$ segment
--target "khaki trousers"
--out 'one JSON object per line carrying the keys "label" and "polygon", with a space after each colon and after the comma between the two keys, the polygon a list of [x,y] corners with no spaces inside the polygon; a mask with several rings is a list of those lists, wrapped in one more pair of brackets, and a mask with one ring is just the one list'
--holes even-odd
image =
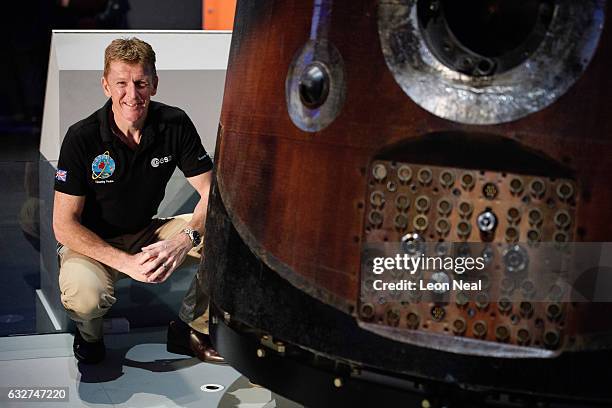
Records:
{"label": "khaki trousers", "polygon": [[[60,265],[59,282],[62,303],[70,317],[76,324],[83,338],[90,343],[99,340],[103,337],[103,317],[116,301],[114,294],[114,283],[129,276],[82,254],[60,245],[58,251]],[[158,241],[172,238],[181,232],[191,219],[191,213],[164,219],[154,219],[149,226],[135,234],[129,234],[105,240],[111,245],[131,254],[139,253],[141,248]],[[197,272],[185,296],[179,314],[180,318],[199,332],[208,333],[208,297],[201,289]],[[189,252],[180,268],[199,264],[203,245],[201,244]],[[178,268],[173,274],[180,273]]]}

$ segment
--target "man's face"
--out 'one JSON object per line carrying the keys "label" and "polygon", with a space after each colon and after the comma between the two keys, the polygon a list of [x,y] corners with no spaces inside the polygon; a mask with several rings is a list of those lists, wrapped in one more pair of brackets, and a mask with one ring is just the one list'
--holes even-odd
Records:
{"label": "man's face", "polygon": [[113,109],[116,119],[129,124],[135,124],[145,117],[149,104],[151,96],[156,94],[158,79],[147,69],[141,64],[130,64],[120,61],[112,61],[107,76],[102,78],[102,85],[105,95],[112,99]]}

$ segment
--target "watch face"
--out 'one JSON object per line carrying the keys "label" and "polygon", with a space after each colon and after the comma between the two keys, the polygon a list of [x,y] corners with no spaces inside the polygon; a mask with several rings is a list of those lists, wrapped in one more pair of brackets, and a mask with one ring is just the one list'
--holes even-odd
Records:
{"label": "watch face", "polygon": [[194,231],[196,230],[192,231],[190,235],[192,240],[193,245],[196,246],[200,244],[201,240],[201,236],[198,231]]}

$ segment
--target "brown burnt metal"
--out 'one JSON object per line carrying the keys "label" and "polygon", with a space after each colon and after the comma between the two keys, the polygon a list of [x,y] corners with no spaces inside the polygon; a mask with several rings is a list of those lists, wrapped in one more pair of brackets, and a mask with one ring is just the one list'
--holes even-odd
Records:
{"label": "brown burnt metal", "polygon": [[[296,53],[303,48],[311,33],[313,1],[274,2],[265,0],[252,5],[240,1],[237,13],[253,15],[234,30],[221,121],[217,172],[218,188],[231,220],[246,244],[269,266],[301,290],[341,310],[358,316],[359,310],[383,317],[395,331],[425,324],[431,313],[431,305],[394,309],[360,301],[360,262],[362,246],[369,240],[383,239],[384,231],[406,230],[414,221],[416,194],[406,191],[410,204],[406,220],[394,218],[396,200],[406,189],[401,180],[394,176],[395,185],[371,183],[375,163],[402,163],[411,167],[411,181],[418,180],[419,168],[432,168],[431,182],[424,173],[422,187],[430,198],[427,233],[436,236],[437,206],[443,194],[453,202],[448,240],[455,240],[459,200],[438,183],[443,169],[455,171],[454,187],[461,188],[461,174],[467,170],[476,177],[472,193],[471,232],[465,239],[480,241],[473,220],[487,204],[497,213],[499,222],[496,239],[504,241],[507,228],[521,240],[547,240],[556,233],[555,216],[557,210],[566,210],[572,220],[565,239],[589,242],[612,241],[611,183],[612,117],[607,112],[612,100],[612,78],[609,74],[609,62],[612,58],[612,33],[606,24],[594,57],[579,80],[563,96],[546,108],[509,123],[479,126],[455,123],[435,116],[418,107],[401,89],[386,65],[380,45],[377,22],[377,2],[334,1],[326,37],[342,57],[346,95],[336,118],[316,133],[298,129],[287,112],[285,82]],[[536,327],[536,319],[551,313],[544,304],[536,306],[530,321],[511,325],[512,316],[518,315],[519,303],[514,302],[510,313],[490,303],[488,310],[477,309],[477,318],[467,316],[460,308],[447,313],[442,322],[431,323],[432,330],[482,338],[498,343],[498,339],[520,345],[533,345],[535,341],[557,342],[569,333],[607,333],[611,329],[609,305],[578,304],[570,312],[564,305],[565,329],[559,328],[559,320],[547,319],[544,327]],[[528,195],[532,181],[542,180],[546,188],[543,199],[533,193],[543,221],[530,224],[528,214],[533,205],[527,205],[515,197]],[[376,190],[384,193],[383,228],[370,227],[371,193]],[[567,193],[570,184],[576,203],[556,199],[555,211],[546,207],[544,198]],[[486,204],[481,195],[487,181],[495,185],[484,189],[494,199]],[[514,207],[520,214],[520,221],[509,221],[507,214]],[[510,184],[514,174],[522,181],[522,186]],[[474,333],[474,321],[486,322],[486,333],[479,324]],[[438,186],[438,197],[431,193]],[[522,187],[514,196],[510,191]]]}

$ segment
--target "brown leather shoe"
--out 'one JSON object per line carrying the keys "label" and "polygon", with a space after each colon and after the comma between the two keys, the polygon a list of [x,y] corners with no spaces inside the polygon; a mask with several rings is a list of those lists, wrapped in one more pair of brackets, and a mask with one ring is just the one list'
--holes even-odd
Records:
{"label": "brown leather shoe", "polygon": [[173,353],[186,355],[194,357],[198,357],[201,361],[218,364],[225,364],[224,360],[216,351],[213,347],[208,335],[200,333],[194,330],[188,325],[181,320],[177,319],[169,323],[167,337],[167,350]]}
{"label": "brown leather shoe", "polygon": [[167,335],[167,352],[195,357],[195,353],[191,349],[189,339],[191,330],[190,326],[185,323],[182,320],[178,319],[170,322],[168,326]]}
{"label": "brown leather shoe", "polygon": [[196,357],[205,362],[217,364],[226,364],[226,363],[223,357],[221,357],[213,347],[209,336],[198,332],[192,329],[189,338],[189,342],[191,350],[195,353]]}

